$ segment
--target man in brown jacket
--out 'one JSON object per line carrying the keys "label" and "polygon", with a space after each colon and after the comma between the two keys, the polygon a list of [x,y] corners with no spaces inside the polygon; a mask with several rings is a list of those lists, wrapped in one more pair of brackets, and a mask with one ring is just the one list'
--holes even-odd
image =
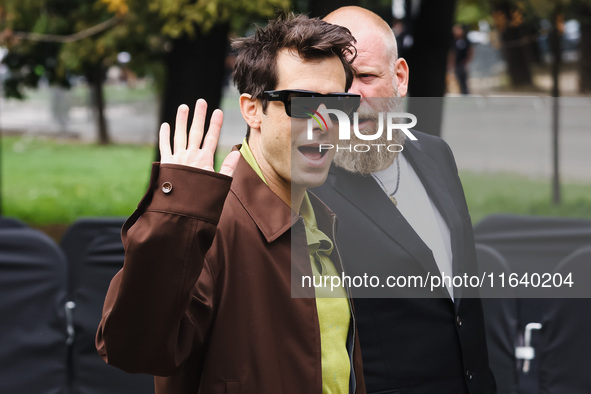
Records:
{"label": "man in brown jacket", "polygon": [[290,105],[292,97],[337,97],[344,110],[355,110],[360,97],[344,93],[351,85],[353,71],[347,59],[353,54],[352,37],[346,29],[302,16],[272,20],[268,26],[234,44],[238,52],[235,80],[241,93],[240,109],[250,129],[240,151],[229,153],[218,174],[213,171],[213,157],[222,122],[221,110],[215,111],[206,138],[202,138],[206,103],[199,99],[188,138],[186,134],[188,107],[179,106],[173,147],[169,146],[169,125],[163,124],[160,136],[161,164],[154,164],[149,190],[123,228],[122,235],[126,253],[124,268],[111,280],[96,341],[98,352],[109,363],[127,371],[155,374],[156,393],[259,394],[300,393],[365,393],[359,348],[351,305],[345,289],[337,289],[343,297],[321,298],[318,290],[308,288],[307,297],[291,298],[292,275],[321,275],[340,272],[342,265],[333,246],[335,217],[314,195],[307,196],[306,188],[323,183],[333,156],[330,151],[319,152],[319,144],[334,142],[336,132],[327,118],[326,128],[315,127],[311,142],[304,132],[308,114]]}

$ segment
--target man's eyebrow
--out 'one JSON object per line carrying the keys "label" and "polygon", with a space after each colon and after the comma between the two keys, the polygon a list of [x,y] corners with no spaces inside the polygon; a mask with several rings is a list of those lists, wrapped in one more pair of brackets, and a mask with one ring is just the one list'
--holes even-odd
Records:
{"label": "man's eyebrow", "polygon": [[356,76],[366,74],[375,74],[375,75],[379,74],[379,70],[375,68],[369,67],[359,67],[355,69],[355,74]]}

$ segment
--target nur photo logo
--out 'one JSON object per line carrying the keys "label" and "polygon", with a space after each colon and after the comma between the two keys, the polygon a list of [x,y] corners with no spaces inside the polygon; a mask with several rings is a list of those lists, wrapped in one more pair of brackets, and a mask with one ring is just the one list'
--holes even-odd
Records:
{"label": "nur photo logo", "polygon": [[[375,131],[368,132],[367,130],[361,131],[359,127],[359,115],[357,111],[353,113],[352,125],[350,115],[338,109],[322,109],[318,111],[306,106],[310,117],[307,124],[307,139],[311,141],[314,139],[314,128],[318,125],[323,132],[328,129],[326,118],[331,115],[338,121],[338,138],[340,142],[345,141],[351,141],[351,130],[357,140],[366,141],[369,143],[359,143],[347,145],[341,143],[336,145],[332,144],[319,144],[319,151],[333,149],[338,151],[345,150],[363,153],[375,148],[378,152],[382,149],[392,152],[398,152],[403,150],[403,146],[399,144],[370,143],[381,138],[385,132],[387,141],[393,141],[394,130],[399,130],[405,134],[407,138],[414,140],[418,140],[409,129],[417,125],[417,119],[414,114],[403,112],[379,112],[377,119],[377,126]],[[405,119],[410,120],[410,122],[402,123],[400,122]]]}
{"label": "nur photo logo", "polygon": [[311,127],[310,123],[312,119],[316,121],[321,129],[323,131],[324,131],[328,130],[328,126],[326,121],[322,115],[317,111],[312,108],[306,107],[305,108],[308,112],[305,113],[311,118],[308,120],[308,131]]}

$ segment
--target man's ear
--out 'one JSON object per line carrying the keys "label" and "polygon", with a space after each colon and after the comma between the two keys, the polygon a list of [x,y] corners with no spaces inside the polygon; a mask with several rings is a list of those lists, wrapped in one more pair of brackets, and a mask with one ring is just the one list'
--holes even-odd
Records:
{"label": "man's ear", "polygon": [[407,63],[404,58],[398,58],[395,63],[394,72],[397,83],[397,87],[400,97],[406,96],[408,92],[409,72],[409,68]]}
{"label": "man's ear", "polygon": [[241,113],[244,119],[251,129],[260,129],[262,109],[262,106],[260,100],[254,99],[250,94],[242,93],[239,99],[239,102]]}

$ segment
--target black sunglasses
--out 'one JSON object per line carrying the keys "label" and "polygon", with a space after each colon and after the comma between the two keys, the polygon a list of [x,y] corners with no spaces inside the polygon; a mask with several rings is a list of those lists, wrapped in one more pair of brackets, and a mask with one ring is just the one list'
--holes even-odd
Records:
{"label": "black sunglasses", "polygon": [[[263,98],[272,101],[281,101],[284,105],[286,113],[290,117],[307,119],[313,115],[313,111],[309,106],[301,105],[292,105],[292,98],[307,98],[311,99],[318,98],[328,98],[326,105],[330,109],[336,109],[341,111],[352,117],[354,112],[360,107],[360,95],[349,93],[334,93],[322,94],[314,91],[298,90],[273,90],[273,91],[263,91]],[[315,102],[314,104],[320,104]]]}

